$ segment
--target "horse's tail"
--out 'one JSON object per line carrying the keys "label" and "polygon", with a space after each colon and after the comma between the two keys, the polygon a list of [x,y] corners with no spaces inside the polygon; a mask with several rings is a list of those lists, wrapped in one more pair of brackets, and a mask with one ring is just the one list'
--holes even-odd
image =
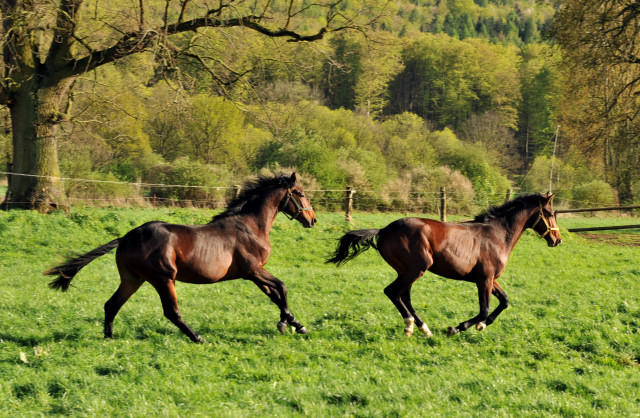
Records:
{"label": "horse's tail", "polygon": [[339,239],[339,243],[332,258],[328,259],[325,263],[333,263],[340,266],[354,258],[371,247],[378,249],[377,248],[377,240],[380,229],[367,229],[365,230],[358,230],[350,231]]}
{"label": "horse's tail", "polygon": [[82,255],[69,259],[64,263],[46,270],[43,274],[46,275],[57,275],[58,277],[49,283],[49,287],[55,290],[67,291],[74,276],[85,266],[97,258],[107,253],[118,246],[121,238],[117,238]]}

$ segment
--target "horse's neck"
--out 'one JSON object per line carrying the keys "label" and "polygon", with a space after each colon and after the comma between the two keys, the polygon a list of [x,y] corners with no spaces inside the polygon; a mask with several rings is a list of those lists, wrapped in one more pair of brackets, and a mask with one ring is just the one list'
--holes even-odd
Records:
{"label": "horse's neck", "polygon": [[279,210],[280,203],[284,197],[284,191],[277,191],[266,195],[261,203],[259,203],[260,208],[261,209],[250,215],[246,215],[255,219],[256,227],[268,237],[271,229]]}
{"label": "horse's neck", "polygon": [[503,228],[505,232],[505,242],[508,248],[509,252],[511,252],[523,234],[526,229],[526,225],[529,220],[534,214],[536,209],[529,208],[521,211],[521,212],[514,216],[514,220],[505,228]]}

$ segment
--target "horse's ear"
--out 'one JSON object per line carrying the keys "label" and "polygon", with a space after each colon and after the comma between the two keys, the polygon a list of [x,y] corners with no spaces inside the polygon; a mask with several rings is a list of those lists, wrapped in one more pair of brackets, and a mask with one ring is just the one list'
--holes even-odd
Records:
{"label": "horse's ear", "polygon": [[294,186],[297,182],[296,174],[297,173],[293,172],[290,178],[290,182],[291,186]]}
{"label": "horse's ear", "polygon": [[545,198],[546,196],[546,204],[550,204],[552,202],[555,195],[556,194],[552,193],[547,192]]}

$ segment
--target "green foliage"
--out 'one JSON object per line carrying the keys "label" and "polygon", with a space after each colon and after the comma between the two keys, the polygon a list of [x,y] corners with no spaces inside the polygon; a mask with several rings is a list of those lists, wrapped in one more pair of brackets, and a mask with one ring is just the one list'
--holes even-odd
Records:
{"label": "green foliage", "polygon": [[580,202],[580,205],[590,207],[594,207],[612,205],[615,201],[615,193],[609,184],[601,180],[595,180],[578,185],[573,189],[573,197],[575,201]]}
{"label": "green foliage", "polygon": [[[157,186],[151,186],[150,195],[155,195],[157,199],[175,201],[182,204],[188,203],[198,206],[205,205],[209,206],[223,203],[225,197],[233,197],[233,177],[224,166],[216,166],[205,164],[185,158],[178,158],[170,164],[165,163],[157,165],[151,170],[151,174],[147,181]],[[178,185],[183,187],[165,187],[161,185]]]}
{"label": "green foliage", "polygon": [[[96,74],[79,79],[75,87],[74,117],[83,123],[67,131],[60,149],[62,175],[77,178],[110,173],[120,180],[152,182],[154,169],[186,156],[188,161],[214,165],[227,173],[216,186],[231,185],[264,168],[291,167],[313,177],[318,188],[342,188],[348,185],[371,192],[361,207],[386,209],[393,199],[410,204],[411,196],[426,189],[425,175],[439,180],[428,182],[430,194],[453,180],[441,170],[457,174],[461,190],[472,184],[471,195],[482,203],[502,199],[509,180],[523,180],[524,191],[537,191],[546,182],[542,166],[534,167],[537,156],[551,154],[549,144],[563,110],[564,69],[558,49],[539,43],[540,28],[549,22],[553,12],[551,5],[524,1],[402,1],[386,5],[385,15],[363,36],[355,32],[338,32],[316,43],[286,43],[236,28],[220,31],[213,28],[171,38],[175,45],[198,53],[203,61],[186,56],[140,54],[99,69]],[[569,148],[558,149],[562,162],[558,193],[571,200],[574,185],[585,182],[585,171],[604,177],[598,161],[569,155]],[[340,11],[365,14],[378,5],[354,1],[339,3]],[[438,148],[436,139],[446,127],[463,142]],[[321,24],[322,17],[314,7],[301,12],[309,29]],[[283,1],[270,4],[277,12],[270,24],[283,19],[287,9]],[[161,17],[160,9],[147,8],[148,19]],[[414,207],[433,209],[433,202],[420,200]],[[257,12],[242,1],[235,11]],[[233,85],[223,84],[241,73],[246,76]],[[114,35],[108,28],[102,28],[102,36]],[[637,195],[635,182],[627,194]]]}
{"label": "green foliage", "polygon": [[459,41],[445,35],[426,35],[406,46],[403,52],[404,68],[391,84],[389,113],[399,113],[410,109],[418,115],[435,123],[440,127],[450,126],[456,129],[473,114],[492,110],[505,115],[505,126],[514,126],[516,122],[518,101],[520,96],[517,74],[518,57],[515,50],[474,39]]}
{"label": "green foliage", "polygon": [[40,272],[61,260],[65,251],[88,251],[151,219],[192,225],[209,222],[212,212],[200,210],[75,209],[69,217],[60,212],[48,216],[26,211],[0,212],[0,252],[0,294],[5,295],[0,323],[0,416],[50,415],[166,416],[203,415],[244,416],[441,416],[456,415],[633,416],[638,414],[637,381],[640,340],[640,272],[636,266],[637,248],[587,241],[576,234],[567,234],[565,228],[586,221],[576,218],[559,219],[564,244],[550,249],[535,234],[526,233],[516,247],[500,282],[510,297],[510,307],[482,334],[472,329],[447,339],[446,328],[477,314],[477,290],[472,284],[442,279],[428,273],[413,285],[412,302],[435,335],[429,340],[417,334],[407,339],[403,334],[404,322],[382,291],[396,275],[373,249],[339,269],[323,263],[345,228],[378,228],[404,215],[355,213],[353,226],[345,224],[343,214],[318,213],[320,223],[310,230],[279,216],[271,233],[272,254],[267,269],[287,284],[290,308],[311,332],[308,336],[277,333],[278,310],[254,284],[241,280],[206,286],[177,283],[181,316],[205,338],[206,344],[192,344],[163,315],[156,291],[147,283],[125,304],[115,320],[114,340],[102,339],[103,304],[118,287],[118,273],[111,253],[83,268],[68,293],[52,293]]}
{"label": "green foliage", "polygon": [[523,50],[523,64],[521,68],[521,85],[522,103],[520,107],[518,137],[523,149],[527,149],[529,154],[525,156],[527,165],[531,157],[543,153],[549,154],[553,148],[548,146],[553,139],[557,126],[558,111],[562,98],[563,73],[558,69],[560,57],[559,51],[544,45],[530,45]]}
{"label": "green foliage", "polygon": [[105,174],[94,172],[84,173],[85,181],[79,182],[70,182],[66,185],[65,189],[68,198],[72,204],[81,204],[85,202],[94,205],[100,205],[102,200],[109,204],[114,204],[118,199],[122,203],[139,203],[140,196],[138,191],[133,185],[123,184],[121,179],[117,177],[112,173]]}
{"label": "green foliage", "polygon": [[258,161],[261,166],[272,168],[277,168],[278,166],[295,167],[303,172],[311,174],[320,181],[325,188],[345,188],[346,174],[338,168],[335,163],[338,158],[337,151],[328,144],[325,139],[311,132],[307,132],[301,128],[295,128],[285,133],[282,141],[274,141],[266,145],[258,157]]}
{"label": "green foliage", "polygon": [[446,129],[444,131],[432,133],[432,140],[438,153],[440,163],[459,171],[469,179],[470,179],[482,205],[499,201],[506,195],[506,191],[510,184],[507,178],[495,167],[490,165],[482,149],[471,145],[462,143],[450,130]]}

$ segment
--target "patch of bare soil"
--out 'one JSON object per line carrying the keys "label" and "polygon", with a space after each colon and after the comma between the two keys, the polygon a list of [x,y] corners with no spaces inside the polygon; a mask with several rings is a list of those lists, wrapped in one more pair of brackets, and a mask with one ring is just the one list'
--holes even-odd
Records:
{"label": "patch of bare soil", "polygon": [[577,233],[579,236],[591,241],[595,241],[604,243],[612,245],[627,246],[640,246],[640,234],[622,234],[600,233]]}

